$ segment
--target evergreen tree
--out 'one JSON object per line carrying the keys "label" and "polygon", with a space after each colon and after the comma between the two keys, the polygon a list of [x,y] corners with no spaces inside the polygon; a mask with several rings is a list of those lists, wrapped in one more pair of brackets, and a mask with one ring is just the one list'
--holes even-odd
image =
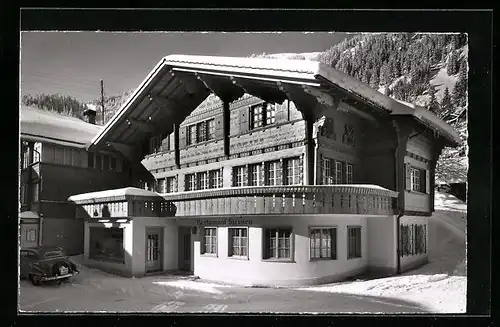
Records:
{"label": "evergreen tree", "polygon": [[428,89],[428,93],[430,97],[428,104],[428,109],[432,112],[437,115],[439,115],[440,111],[440,106],[437,100],[435,95],[435,91],[434,86],[430,85]]}
{"label": "evergreen tree", "polygon": [[450,95],[448,87],[446,87],[443,97],[441,101],[441,112],[444,114],[446,114],[450,112],[453,108],[452,100]]}
{"label": "evergreen tree", "polygon": [[458,79],[453,89],[452,94],[452,98],[454,106],[462,107],[466,105],[467,89],[467,70],[466,61],[462,59],[460,66],[459,74]]}
{"label": "evergreen tree", "polygon": [[452,51],[449,58],[448,63],[447,70],[447,74],[451,76],[452,75],[456,74],[458,71],[458,56],[457,51]]}

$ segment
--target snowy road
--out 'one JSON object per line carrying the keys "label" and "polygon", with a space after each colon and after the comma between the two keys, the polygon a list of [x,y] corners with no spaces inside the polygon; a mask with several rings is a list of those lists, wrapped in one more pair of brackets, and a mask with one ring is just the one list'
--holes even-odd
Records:
{"label": "snowy road", "polygon": [[59,286],[49,284],[36,287],[24,280],[20,282],[20,311],[43,311],[47,312],[66,311],[105,311],[130,312],[134,311],[147,312],[290,312],[311,312],[334,313],[357,312],[381,313],[425,312],[415,304],[398,300],[350,295],[325,293],[293,289],[248,288],[228,286],[159,276],[139,279],[129,279],[116,276],[97,276],[84,271],[71,282],[66,282]]}

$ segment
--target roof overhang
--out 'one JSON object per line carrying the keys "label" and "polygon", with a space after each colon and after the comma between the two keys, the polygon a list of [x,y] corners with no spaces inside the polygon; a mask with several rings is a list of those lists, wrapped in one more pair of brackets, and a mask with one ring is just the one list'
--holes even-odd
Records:
{"label": "roof overhang", "polygon": [[363,109],[357,112],[362,117],[370,119],[375,112],[390,115],[411,115],[421,122],[440,132],[452,144],[459,142],[459,135],[449,126],[436,117],[429,120],[429,115],[420,112],[414,108],[385,95],[373,89],[350,76],[321,63],[314,61],[204,56],[170,55],[162,59],[153,69],[119,110],[87,146],[88,150],[108,148],[121,153],[129,157],[133,157],[136,146],[150,135],[173,132],[173,124],[179,124],[212,92],[225,101],[234,101],[247,93],[271,102],[281,102],[288,98],[296,103],[298,109],[304,114],[314,118],[323,115],[325,108],[331,108],[347,110],[355,106],[339,106],[335,99],[362,105]]}

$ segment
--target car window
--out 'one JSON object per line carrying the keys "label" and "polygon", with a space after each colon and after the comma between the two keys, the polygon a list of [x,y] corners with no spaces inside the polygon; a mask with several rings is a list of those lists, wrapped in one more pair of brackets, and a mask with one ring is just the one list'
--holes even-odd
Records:
{"label": "car window", "polygon": [[46,252],[44,255],[45,258],[55,257],[57,256],[61,256],[61,252],[57,251],[49,251],[51,252]]}

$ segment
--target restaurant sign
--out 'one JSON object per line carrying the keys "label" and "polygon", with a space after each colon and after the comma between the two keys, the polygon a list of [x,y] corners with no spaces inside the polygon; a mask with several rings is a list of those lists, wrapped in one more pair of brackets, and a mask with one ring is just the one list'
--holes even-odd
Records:
{"label": "restaurant sign", "polygon": [[228,219],[197,219],[196,222],[197,226],[248,226],[253,224],[252,220],[251,219],[247,219],[243,220],[230,218]]}

